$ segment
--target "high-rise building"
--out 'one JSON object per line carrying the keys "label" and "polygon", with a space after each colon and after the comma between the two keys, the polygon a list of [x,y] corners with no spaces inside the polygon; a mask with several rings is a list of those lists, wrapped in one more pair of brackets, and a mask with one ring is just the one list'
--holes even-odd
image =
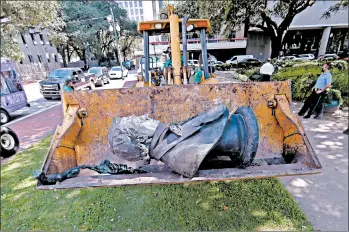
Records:
{"label": "high-rise building", "polygon": [[143,21],[151,20],[155,20],[158,19],[158,14],[161,9],[163,5],[163,4],[162,0],[158,0],[146,1],[138,0],[140,1],[118,1],[119,6],[125,9],[127,12],[129,18],[138,22]]}

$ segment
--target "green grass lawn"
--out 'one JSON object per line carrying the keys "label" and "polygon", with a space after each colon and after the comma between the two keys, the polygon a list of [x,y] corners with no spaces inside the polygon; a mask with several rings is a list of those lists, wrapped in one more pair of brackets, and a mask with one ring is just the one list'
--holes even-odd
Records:
{"label": "green grass lawn", "polygon": [[32,172],[40,168],[46,154],[51,138],[47,138],[37,145],[19,154],[1,167],[1,230],[143,230],[313,230],[312,226],[294,200],[277,179],[250,180],[226,182],[178,185],[144,186],[138,186],[111,188],[79,189],[50,191],[51,190],[35,190],[36,181],[32,176]]}

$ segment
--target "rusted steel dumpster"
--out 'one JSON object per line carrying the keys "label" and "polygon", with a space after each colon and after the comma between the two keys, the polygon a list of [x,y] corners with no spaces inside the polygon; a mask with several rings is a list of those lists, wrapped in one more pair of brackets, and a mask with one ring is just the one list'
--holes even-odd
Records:
{"label": "rusted steel dumpster", "polygon": [[[226,167],[213,169],[200,168],[193,178],[187,178],[173,172],[160,161],[151,162],[148,166],[149,173],[111,175],[97,174],[89,170],[82,170],[78,176],[53,185],[37,185],[37,189],[70,188],[154,184],[168,184],[207,181],[218,181],[251,178],[259,178],[277,176],[297,175],[317,173],[321,172],[321,166],[307,138],[303,127],[297,115],[293,114],[290,108],[291,90],[289,81],[282,82],[240,83],[200,85],[186,85],[140,88],[100,90],[67,92],[63,94],[63,104],[64,119],[62,125],[57,128],[42,168],[43,172],[48,175],[63,172],[68,169],[79,165],[90,164],[97,164],[106,159],[116,163],[128,164],[130,163],[117,157],[110,150],[107,137],[109,128],[115,116],[123,117],[133,115],[146,115],[165,123],[181,122],[194,116],[213,105],[216,100],[223,101],[231,113],[241,106],[249,106],[253,111],[258,121],[259,133],[258,149],[255,158],[255,162],[250,166],[243,169]],[[280,162],[290,155],[296,158],[291,162]]]}

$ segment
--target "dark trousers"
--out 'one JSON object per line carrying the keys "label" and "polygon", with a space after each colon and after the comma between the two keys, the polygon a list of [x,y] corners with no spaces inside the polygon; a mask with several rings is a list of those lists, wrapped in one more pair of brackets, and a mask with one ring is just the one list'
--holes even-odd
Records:
{"label": "dark trousers", "polygon": [[264,82],[272,80],[271,79],[271,75],[263,74],[261,76],[261,82]]}
{"label": "dark trousers", "polygon": [[323,111],[323,101],[326,95],[326,92],[323,92],[319,94],[316,93],[316,89],[314,89],[309,97],[305,100],[304,104],[299,113],[301,115],[303,115],[308,111],[307,115],[311,116],[315,111],[316,115],[322,115]]}

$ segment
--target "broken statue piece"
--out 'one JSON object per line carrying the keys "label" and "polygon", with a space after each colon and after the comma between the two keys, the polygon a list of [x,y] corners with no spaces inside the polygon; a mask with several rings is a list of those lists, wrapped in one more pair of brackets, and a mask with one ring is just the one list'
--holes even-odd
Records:
{"label": "broken statue piece", "polygon": [[112,124],[109,129],[108,136],[108,141],[112,152],[122,158],[129,161],[133,162],[141,160],[145,160],[149,159],[149,145],[151,141],[153,135],[159,123],[159,121],[152,119],[145,115],[139,116],[135,116],[133,115],[128,117],[115,117],[112,122]]}
{"label": "broken statue piece", "polygon": [[[193,177],[206,157],[214,155],[227,155],[237,166],[244,167],[249,166],[252,162],[257,151],[259,134],[258,123],[253,111],[248,107],[239,107],[230,118],[227,106],[220,102],[210,109],[181,123],[168,125],[144,116],[137,117],[135,116],[119,118],[115,118],[109,130],[108,138],[109,144],[114,154],[129,161],[137,161],[146,157],[162,161],[173,171],[186,177]],[[147,139],[139,139],[144,132],[136,132],[138,128],[143,128],[143,123],[149,125],[147,132]]]}
{"label": "broken statue piece", "polygon": [[46,185],[52,185],[58,183],[56,182],[61,182],[67,179],[73,178],[79,175],[81,169],[89,169],[97,172],[101,174],[127,174],[142,173],[146,173],[144,170],[140,169],[134,169],[126,165],[120,164],[112,163],[108,160],[104,160],[103,162],[98,165],[82,165],[71,168],[67,170],[62,173],[47,175],[42,171],[34,171],[33,175],[36,179],[40,181],[41,184]]}

